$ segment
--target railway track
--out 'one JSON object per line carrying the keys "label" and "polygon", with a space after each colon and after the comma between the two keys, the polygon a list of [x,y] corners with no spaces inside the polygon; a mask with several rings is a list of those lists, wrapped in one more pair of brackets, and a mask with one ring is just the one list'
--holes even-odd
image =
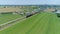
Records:
{"label": "railway track", "polygon": [[0,31],[1,31],[13,25],[18,24],[15,22],[25,20],[26,19],[25,15],[24,17],[13,20],[6,23],[0,25]]}
{"label": "railway track", "polygon": [[[10,21],[6,23],[0,25],[0,31],[1,31],[13,25],[18,24],[15,22],[25,20],[26,18],[26,16],[23,16],[25,17],[15,19],[15,20]],[[29,15],[29,17],[30,17],[30,16]]]}
{"label": "railway track", "polygon": [[[15,22],[20,21],[21,21],[27,18],[27,17],[30,17],[30,16],[29,14],[26,18],[26,16],[25,16],[21,18],[16,19],[8,22],[0,25],[0,31],[1,31],[15,24],[18,24]],[[35,15],[35,14],[34,13],[34,15]]]}

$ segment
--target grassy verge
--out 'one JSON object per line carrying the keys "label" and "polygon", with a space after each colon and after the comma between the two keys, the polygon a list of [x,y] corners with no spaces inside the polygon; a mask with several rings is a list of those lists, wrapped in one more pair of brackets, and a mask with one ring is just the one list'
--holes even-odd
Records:
{"label": "grassy verge", "polygon": [[3,14],[1,15],[0,16],[0,24],[2,24],[9,21],[16,19],[21,17],[21,15],[17,14],[16,15],[10,14]]}

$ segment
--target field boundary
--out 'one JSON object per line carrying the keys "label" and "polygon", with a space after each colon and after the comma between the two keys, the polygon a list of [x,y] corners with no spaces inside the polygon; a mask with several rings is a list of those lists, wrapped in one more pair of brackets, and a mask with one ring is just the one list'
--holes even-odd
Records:
{"label": "field boundary", "polygon": [[24,17],[20,18],[17,18],[13,20],[6,22],[2,24],[0,24],[0,26],[7,24],[12,22],[23,18]]}
{"label": "field boundary", "polygon": [[[8,22],[0,25],[0,31],[2,31],[2,30],[6,29],[18,23],[16,23],[16,21],[22,21],[27,19],[25,15],[24,17],[13,20],[11,22]],[[32,15],[34,16],[38,14]],[[32,17],[32,16],[31,16]],[[30,18],[30,17],[29,18]],[[19,22],[18,22],[19,23]]]}
{"label": "field boundary", "polygon": [[0,31],[1,31],[13,25],[17,24],[16,21],[20,21],[25,20],[25,15],[24,17],[13,20],[6,23],[0,25]]}

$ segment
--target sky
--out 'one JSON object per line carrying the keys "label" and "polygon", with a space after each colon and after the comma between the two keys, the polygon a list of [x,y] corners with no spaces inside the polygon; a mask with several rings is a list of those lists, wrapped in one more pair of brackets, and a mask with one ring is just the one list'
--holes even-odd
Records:
{"label": "sky", "polygon": [[42,3],[42,5],[46,4],[51,5],[60,5],[60,0],[0,0],[0,5],[41,5]]}

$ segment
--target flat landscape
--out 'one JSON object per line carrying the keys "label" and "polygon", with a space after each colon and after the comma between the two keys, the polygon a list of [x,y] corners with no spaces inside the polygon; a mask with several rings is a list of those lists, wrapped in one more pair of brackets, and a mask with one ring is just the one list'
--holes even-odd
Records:
{"label": "flat landscape", "polygon": [[21,18],[22,16],[18,14],[0,14],[0,24],[6,23],[10,21],[14,20],[18,18]]}
{"label": "flat landscape", "polygon": [[[5,30],[0,31],[0,34],[60,34],[60,18],[59,17],[58,18],[56,14],[53,13],[47,13],[47,12],[38,13],[26,19],[26,20],[23,20],[23,21],[18,21],[16,22],[17,24],[14,25],[8,28],[6,28]],[[1,19],[1,18],[0,18]],[[19,22],[19,23],[18,23]]]}

